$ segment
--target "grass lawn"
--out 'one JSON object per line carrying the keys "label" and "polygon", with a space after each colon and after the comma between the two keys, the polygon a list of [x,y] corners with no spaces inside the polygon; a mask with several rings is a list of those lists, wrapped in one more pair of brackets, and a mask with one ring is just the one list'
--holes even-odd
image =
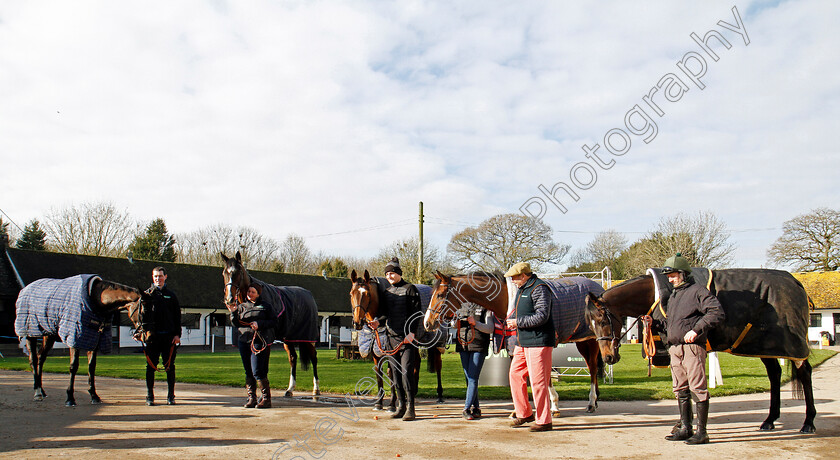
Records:
{"label": "grass lawn", "polygon": [[[627,344],[622,346],[622,360],[613,367],[614,384],[601,384],[601,400],[637,400],[673,398],[669,369],[652,369],[652,377],[647,377],[647,363],[641,356],[641,344]],[[176,360],[178,381],[235,386],[244,386],[244,373],[239,354],[234,352],[221,353],[181,353]],[[770,390],[764,366],[759,359],[739,357],[724,353],[719,355],[724,384],[710,391],[713,396],[762,392]],[[335,358],[336,350],[318,350],[321,391],[331,393],[352,393],[357,382],[365,377],[375,377],[372,361],[352,361]],[[145,379],[145,360],[142,354],[102,355],[97,359],[97,375],[120,378]],[[442,377],[445,397],[452,399],[463,399],[465,395],[465,381],[458,354],[451,352],[444,355]],[[555,386],[562,400],[588,400],[589,377],[565,377]],[[274,388],[283,388],[288,384],[289,366],[285,352],[278,347],[272,351],[269,378]],[[427,372],[423,359],[418,396],[428,398],[436,396],[436,376]],[[68,357],[57,354],[46,361],[45,372],[68,373]],[[0,358],[0,368],[11,370],[29,370],[28,360],[24,357]],[[508,387],[482,387],[480,393],[481,399],[510,399]],[[297,386],[300,393],[312,390],[312,371],[302,371],[299,365]],[[833,355],[835,351],[814,349],[809,359],[814,368]],[[88,371],[83,358],[78,374],[83,375]],[[86,381],[77,379],[77,389],[86,389]],[[158,379],[165,380],[165,373],[158,373]]]}

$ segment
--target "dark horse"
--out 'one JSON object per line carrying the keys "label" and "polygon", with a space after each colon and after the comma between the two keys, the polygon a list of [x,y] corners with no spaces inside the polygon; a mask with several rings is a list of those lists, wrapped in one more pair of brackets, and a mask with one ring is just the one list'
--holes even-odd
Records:
{"label": "dark horse", "polygon": [[284,342],[284,347],[288,354],[291,371],[289,386],[285,393],[285,397],[291,397],[296,386],[296,371],[297,357],[296,346],[300,348],[302,368],[307,371],[311,362],[313,370],[313,395],[320,395],[315,343],[318,338],[318,312],[312,293],[305,289],[294,286],[277,287],[261,281],[248,274],[241,261],[241,255],[238,250],[234,258],[229,258],[222,253],[221,256],[224,261],[223,277],[225,282],[224,295],[225,304],[232,305],[246,301],[246,295],[250,284],[257,284],[261,286],[264,299],[268,301],[278,316],[278,323],[276,327],[276,337]]}
{"label": "dark horse", "polygon": [[[806,417],[800,433],[815,433],[814,419],[816,414],[811,377],[812,369],[807,359],[810,352],[807,335],[810,301],[802,285],[788,272],[765,269],[727,269],[713,272],[709,285],[710,291],[718,297],[726,313],[725,323],[709,333],[709,345],[713,351],[722,351],[741,356],[759,357],[765,366],[771,386],[771,401],[769,414],[759,430],[771,430],[775,428],[774,423],[780,416],[780,381],[782,372],[777,358],[789,359],[794,365],[793,382],[803,393],[806,404]],[[607,362],[617,362],[620,358],[618,351],[620,344],[616,335],[627,316],[636,317],[644,315],[667,315],[667,306],[660,307],[658,292],[667,292],[670,284],[657,281],[649,274],[626,281],[609,289],[600,296],[590,296],[587,308],[593,320],[590,325],[603,342],[601,352]]]}
{"label": "dark horse", "polygon": [[[508,287],[503,275],[480,273],[465,275],[447,275],[437,272],[431,303],[426,313],[424,324],[427,330],[436,330],[442,321],[450,321],[461,304],[467,302],[475,303],[493,312],[496,317],[503,322],[508,314]],[[579,318],[573,318],[577,323],[570,329],[575,332],[559,338],[559,343],[574,342],[586,362],[591,379],[589,399],[586,411],[592,413],[596,410],[599,395],[598,376],[602,371],[598,345],[593,334],[583,322],[583,310],[584,297],[580,297]],[[558,397],[556,391],[551,385],[552,411],[556,409]],[[592,288],[601,291],[600,285],[593,282]],[[551,315],[556,315],[557,310],[556,305]],[[566,280],[571,283],[579,282]],[[555,327],[559,324],[555,320]]]}
{"label": "dark horse", "polygon": [[[356,331],[370,330],[366,323],[376,318],[379,307],[379,287],[376,280],[370,277],[369,272],[365,270],[362,278],[358,277],[354,269],[350,275],[351,284],[350,298],[353,311],[353,324]],[[437,387],[438,403],[443,403],[442,370],[442,360],[440,348],[433,345],[427,348],[427,371],[437,373]],[[379,372],[375,372],[377,380],[378,393],[374,408],[381,411],[383,405],[384,389],[380,362],[385,362],[386,355],[378,356],[376,352],[372,352],[374,363]],[[395,409],[396,403],[396,395],[392,386],[391,397],[389,405],[389,410]],[[412,370],[416,381],[419,381],[419,368]],[[389,366],[388,375],[392,380],[392,372]],[[378,347],[375,342],[372,347]]]}
{"label": "dark horse", "polygon": [[95,389],[96,356],[99,351],[108,352],[111,346],[111,320],[115,310],[128,309],[130,317],[139,328],[139,314],[142,305],[150,301],[147,295],[132,287],[104,280],[94,275],[78,275],[64,279],[41,279],[27,285],[19,294],[16,304],[16,314],[15,328],[18,336],[25,338],[34,379],[34,401],[42,401],[46,396],[42,384],[43,366],[50,351],[58,338],[70,348],[70,383],[67,389],[66,406],[75,406],[74,384],[79,365],[79,350],[86,350],[88,359],[88,379],[91,404],[103,403]]}

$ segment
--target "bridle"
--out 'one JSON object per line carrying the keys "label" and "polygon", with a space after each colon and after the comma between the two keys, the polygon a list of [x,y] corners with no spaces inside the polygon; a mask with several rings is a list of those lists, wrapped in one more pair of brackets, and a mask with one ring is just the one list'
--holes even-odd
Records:
{"label": "bridle", "polygon": [[[444,290],[443,299],[438,303],[441,307],[436,309],[431,306],[429,308],[430,312],[438,316],[438,321],[442,319],[447,322],[447,318],[443,316],[442,311],[447,304],[450,293],[450,282],[441,282],[438,287]],[[449,310],[452,312],[452,316],[454,317],[454,311]],[[438,297],[441,295],[439,293]]]}
{"label": "bridle", "polygon": [[619,349],[621,345],[621,340],[629,331],[632,327],[627,329],[627,331],[619,336],[616,336],[615,330],[616,328],[612,325],[615,323],[621,324],[621,320],[609,310],[608,306],[602,305],[595,305],[595,308],[603,312],[601,324],[603,326],[608,321],[610,328],[610,336],[601,336],[596,338],[597,341],[609,341],[615,350]]}

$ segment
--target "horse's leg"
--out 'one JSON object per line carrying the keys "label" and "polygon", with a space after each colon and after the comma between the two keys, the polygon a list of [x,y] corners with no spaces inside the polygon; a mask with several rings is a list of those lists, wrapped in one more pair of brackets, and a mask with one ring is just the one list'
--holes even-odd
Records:
{"label": "horse's leg", "polygon": [[598,398],[599,394],[598,383],[598,371],[597,367],[598,363],[598,355],[599,351],[594,339],[580,342],[576,342],[576,346],[581,354],[585,359],[590,376],[590,383],[589,402],[586,411],[593,414],[598,406]]}
{"label": "horse's leg", "polygon": [[437,394],[438,398],[436,403],[441,404],[445,402],[443,395],[442,376],[442,354],[437,347],[431,347],[430,352],[434,349],[433,355],[429,354],[429,358],[433,360],[434,368],[436,373],[437,381]]}
{"label": "horse's leg", "polygon": [[319,381],[317,369],[317,351],[315,347],[314,343],[307,343],[307,351],[310,355],[310,361],[312,366],[313,372],[313,396],[320,396]]}
{"label": "horse's leg", "polygon": [[26,337],[26,344],[29,355],[29,360],[30,366],[33,372],[33,377],[34,401],[42,401],[46,396],[45,392],[43,391],[39,351],[38,338],[34,337]]}
{"label": "horse's leg", "polygon": [[553,379],[554,378],[550,378],[549,385],[549,389],[551,404],[551,409],[552,416],[558,417],[560,416],[559,403],[559,396],[554,386]]}
{"label": "horse's leg", "polygon": [[287,352],[291,371],[289,386],[285,393],[285,397],[292,397],[296,384],[296,372],[297,354],[293,345],[285,344],[284,343],[284,347]]}
{"label": "horse's leg", "polygon": [[391,361],[387,359],[380,360],[384,363],[388,363],[388,369],[387,373],[391,395],[390,401],[388,406],[387,411],[392,412],[396,412],[397,398],[396,385],[394,379],[394,374],[393,369],[390,363]]}
{"label": "horse's leg", "polygon": [[815,433],[816,429],[814,423],[814,419],[816,415],[816,409],[813,395],[812,376],[812,368],[807,359],[800,362],[796,362],[796,367],[795,371],[798,379],[802,386],[806,405],[806,417],[800,432],[803,433]]}
{"label": "horse's leg", "polygon": [[70,349],[70,383],[67,389],[67,398],[64,404],[69,407],[76,406],[76,402],[74,396],[74,387],[75,377],[78,370],[79,364],[79,349],[71,347]]}
{"label": "horse's leg", "polygon": [[776,358],[760,358],[765,366],[770,384],[770,394],[771,392],[770,408],[768,416],[760,426],[760,430],[766,431],[775,429],[774,422],[780,417],[780,394],[781,366]]}
{"label": "horse's leg", "polygon": [[91,399],[91,404],[97,405],[102,403],[102,402],[95,389],[95,373],[96,367],[97,351],[96,350],[87,352],[88,364],[88,374],[89,392]]}
{"label": "horse's leg", "polygon": [[380,362],[382,362],[381,358],[374,356],[374,363],[376,370],[375,374],[377,383],[377,395],[374,401],[374,410],[382,410],[383,406],[384,391],[384,387],[383,380],[381,374]]}

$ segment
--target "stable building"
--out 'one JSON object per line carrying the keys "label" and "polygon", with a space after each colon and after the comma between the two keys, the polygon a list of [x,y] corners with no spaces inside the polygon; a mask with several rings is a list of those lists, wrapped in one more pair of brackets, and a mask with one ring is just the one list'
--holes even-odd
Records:
{"label": "stable building", "polygon": [[[224,283],[220,267],[93,256],[14,249],[0,245],[0,345],[0,352],[5,354],[19,352],[18,341],[14,330],[15,304],[19,291],[31,282],[43,278],[64,278],[84,273],[96,274],[105,279],[145,290],[150,287],[152,270],[158,266],[163,266],[168,276],[167,285],[177,295],[182,311],[182,350],[220,351],[232,345],[233,329],[230,324],[228,311],[223,302]],[[350,341],[351,333],[352,312],[348,294],[351,286],[349,279],[248,270],[250,274],[263,281],[277,286],[300,286],[312,292],[319,309],[319,346],[330,346],[337,343]],[[112,317],[112,332],[115,352],[138,350],[141,345],[132,338],[132,325],[125,312]],[[63,344],[57,343],[55,348],[62,348]]]}

